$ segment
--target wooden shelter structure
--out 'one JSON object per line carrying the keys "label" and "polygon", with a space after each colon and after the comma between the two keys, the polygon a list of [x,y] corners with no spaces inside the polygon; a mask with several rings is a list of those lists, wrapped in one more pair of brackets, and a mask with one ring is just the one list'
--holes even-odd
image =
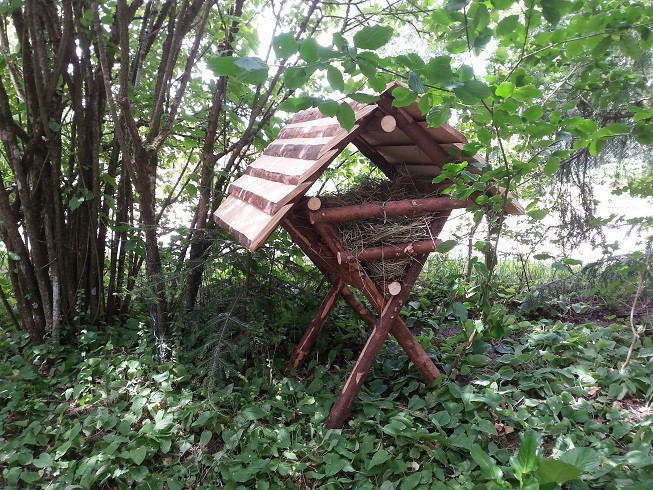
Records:
{"label": "wooden shelter structure", "polygon": [[[467,141],[459,131],[447,124],[429,128],[416,103],[400,108],[393,106],[392,90],[401,84],[392,82],[373,104],[350,102],[357,123],[348,131],[342,128],[336,119],[322,115],[317,109],[309,109],[296,114],[257,160],[247,167],[245,174],[231,184],[229,195],[213,216],[217,223],[234,235],[240,243],[251,251],[258,249],[279,225],[287,230],[293,240],[330,281],[331,288],[293,353],[289,368],[297,368],[311,349],[336,300],[341,297],[371,329],[370,335],[325,424],[327,428],[342,428],[367,375],[389,334],[393,335],[429,384],[441,374],[399,316],[400,312],[428,256],[440,242],[438,237],[452,210],[466,208],[471,202],[442,196],[367,203],[358,206],[324,207],[319,197],[305,197],[307,191],[348,144],[352,144],[390,179],[406,176],[423,188],[438,191],[452,183],[432,184],[445,163],[464,159],[484,163],[480,156],[466,157],[461,151]],[[343,245],[337,225],[347,221],[415,215],[429,215],[429,239],[407,243],[369,247],[353,253]],[[365,268],[366,262],[412,257],[402,279],[386,284],[371,279]],[[524,214],[524,209],[514,200],[508,199],[504,214]],[[370,311],[351,289],[356,288],[368,301],[374,311]],[[492,192],[501,192],[496,186]]]}

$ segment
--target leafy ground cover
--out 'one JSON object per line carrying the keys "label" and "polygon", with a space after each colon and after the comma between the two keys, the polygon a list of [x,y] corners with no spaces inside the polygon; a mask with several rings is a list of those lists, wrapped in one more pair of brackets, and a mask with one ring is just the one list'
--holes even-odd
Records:
{"label": "leafy ground cover", "polygon": [[[627,325],[614,324],[514,321],[507,319],[509,335],[499,341],[476,341],[458,364],[457,375],[426,388],[395,344],[387,343],[354,410],[354,416],[343,430],[325,430],[322,426],[347,370],[346,364],[322,364],[314,360],[303,371],[284,377],[281,364],[246,371],[238,383],[209,389],[200,384],[193,367],[179,362],[159,366],[138,322],[131,322],[126,329],[84,333],[75,349],[57,351],[47,347],[31,347],[23,335],[3,331],[0,343],[0,486],[7,488],[232,488],[397,488],[402,490],[436,488],[651,488],[653,484],[653,416],[650,404],[653,393],[653,341],[643,336],[625,373],[617,370],[630,342]],[[463,333],[444,338],[436,332],[419,337],[441,366],[449,366],[459,354]]]}

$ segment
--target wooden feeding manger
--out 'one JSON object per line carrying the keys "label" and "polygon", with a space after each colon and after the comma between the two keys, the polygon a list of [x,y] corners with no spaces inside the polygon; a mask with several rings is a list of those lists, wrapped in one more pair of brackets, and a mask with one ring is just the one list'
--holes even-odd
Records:
{"label": "wooden feeding manger", "polygon": [[[316,108],[297,113],[282,130],[277,138],[231,187],[229,195],[214,215],[216,221],[251,251],[258,249],[279,225],[287,230],[293,240],[330,281],[331,288],[292,355],[289,369],[297,369],[313,346],[330,311],[338,298],[342,298],[371,329],[370,335],[325,424],[326,428],[341,428],[348,417],[355,399],[388,334],[392,334],[429,384],[441,375],[400,317],[400,312],[428,256],[440,242],[438,237],[452,210],[466,208],[471,203],[467,200],[455,200],[438,193],[451,183],[431,184],[445,163],[464,159],[483,163],[482,157],[464,157],[461,151],[466,142],[464,136],[448,124],[429,129],[416,103],[402,108],[392,107],[392,90],[401,84],[392,83],[374,104],[350,103],[356,114],[356,125],[349,131],[344,130],[334,118],[325,117]],[[408,195],[371,197],[361,202],[331,204],[333,200],[305,196],[307,191],[348,144],[353,145],[392,182],[410,182],[415,191]],[[342,238],[350,223],[376,222],[377,232],[395,222],[410,219],[421,220],[421,234],[371,242],[362,241],[356,248]],[[381,275],[374,274],[371,265],[380,262],[403,262],[400,272],[389,275],[383,266]],[[515,200],[508,200],[505,214],[524,214],[524,209]],[[353,292],[356,288],[368,301],[374,311],[370,311]]]}

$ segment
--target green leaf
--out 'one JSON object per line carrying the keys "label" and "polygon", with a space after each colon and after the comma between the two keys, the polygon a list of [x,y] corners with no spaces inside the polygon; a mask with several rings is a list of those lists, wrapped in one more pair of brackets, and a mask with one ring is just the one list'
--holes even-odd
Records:
{"label": "green leaf", "polygon": [[411,71],[408,78],[408,85],[411,90],[416,93],[421,94],[425,93],[428,90],[424,84],[415,73]]}
{"label": "green leaf", "polygon": [[408,88],[404,87],[396,87],[392,92],[393,100],[392,105],[395,107],[404,107],[409,105],[413,103],[417,98],[417,94]]}
{"label": "green leaf", "polygon": [[612,42],[612,35],[605,35],[601,40],[592,50],[592,55],[596,58],[600,57],[606,53]]}
{"label": "green leaf", "polygon": [[586,447],[577,447],[569,450],[562,454],[559,459],[564,462],[572,465],[578,468],[584,472],[589,472],[599,467],[601,462],[601,455],[594,449]]}
{"label": "green leaf", "polygon": [[293,113],[312,107],[313,103],[313,98],[306,96],[302,97],[290,98],[286,100],[279,106],[279,110],[285,111]]}
{"label": "green leaf", "polygon": [[292,33],[283,33],[274,37],[271,43],[274,51],[277,58],[281,59],[285,59],[290,57],[296,53],[299,48],[299,44],[295,38],[295,35]]}
{"label": "green leaf", "polygon": [[234,76],[242,72],[242,69],[236,63],[237,57],[231,56],[225,56],[221,57],[208,58],[206,62],[209,69],[217,76]]}
{"label": "green leaf", "polygon": [[335,117],[339,109],[339,104],[337,101],[329,100],[318,105],[318,108],[321,113],[328,117]]}
{"label": "green leaf", "polygon": [[563,12],[564,2],[568,0],[541,0],[542,12],[543,16],[548,22],[554,26],[558,24],[562,16]]}
{"label": "green leaf", "polygon": [[203,446],[207,445],[210,440],[211,440],[212,436],[212,432],[207,430],[205,430],[200,434],[199,444]]}
{"label": "green leaf", "polygon": [[420,473],[414,473],[404,478],[400,486],[400,490],[412,490],[416,488],[421,482],[422,474]]}
{"label": "green leaf", "polygon": [[325,476],[329,477],[334,475],[342,470],[346,466],[348,462],[344,459],[340,457],[337,453],[333,452],[326,455],[324,459],[325,466],[324,473],[325,471]]}
{"label": "green leaf", "polygon": [[519,451],[512,465],[516,476],[520,481],[524,481],[524,476],[532,473],[538,468],[539,462],[537,456],[537,452],[541,439],[540,435],[532,431],[528,431],[520,435],[521,443]]}
{"label": "green leaf", "polygon": [[466,80],[461,87],[460,85],[452,90],[460,100],[465,104],[473,104],[492,95],[490,88],[483,82],[479,80]]}
{"label": "green leaf", "polygon": [[375,466],[382,464],[387,461],[390,457],[389,453],[384,449],[380,449],[375,453],[371,459],[367,469],[369,470]]}
{"label": "green leaf", "polygon": [[514,86],[512,82],[511,82],[505,81],[507,82],[502,82],[497,88],[494,93],[499,97],[506,98],[511,96],[514,90]]}
{"label": "green leaf", "polygon": [[551,177],[557,171],[560,166],[560,160],[556,157],[551,157],[544,166],[543,171],[548,177]]}
{"label": "green leaf", "polygon": [[535,209],[528,211],[528,215],[532,218],[537,221],[541,220],[547,216],[549,211],[545,209]]}
{"label": "green leaf", "polygon": [[269,67],[264,61],[256,57],[242,57],[235,60],[235,65],[245,70],[237,76],[242,82],[249,84],[261,84],[267,80]]}
{"label": "green leaf", "polygon": [[183,490],[184,486],[175,479],[170,478],[166,480],[167,485],[169,490]]}
{"label": "green leaf", "polygon": [[301,67],[292,67],[285,70],[284,75],[284,81],[288,89],[292,90],[297,89],[303,86],[309,79],[309,75],[306,69]]}
{"label": "green leaf", "polygon": [[480,143],[487,146],[491,144],[492,137],[492,133],[489,129],[482,127],[480,127],[477,132],[477,137]]}
{"label": "green leaf", "polygon": [[368,26],[364,27],[354,35],[353,40],[355,46],[360,49],[376,50],[388,43],[392,37],[394,31],[391,27],[375,25],[377,26]]}
{"label": "green leaf", "polygon": [[531,106],[523,112],[522,117],[527,121],[532,122],[537,120],[541,118],[543,114],[543,108],[540,106]]}
{"label": "green leaf", "polygon": [[142,447],[131,449],[128,453],[129,458],[137,465],[140,465],[144,460],[147,454],[147,450],[146,447]]}
{"label": "green leaf", "polygon": [[583,471],[575,466],[559,460],[547,459],[541,459],[539,463],[539,479],[541,484],[554,483],[562,484],[580,477]]}
{"label": "green leaf", "polygon": [[246,71],[255,71],[263,69],[268,70],[268,65],[259,58],[255,57],[243,57],[241,58],[237,58],[234,62],[235,65],[241,68]]}
{"label": "green leaf", "polygon": [[464,8],[469,4],[471,0],[449,0],[445,6],[445,10],[452,11],[456,11],[460,10]]}
{"label": "green leaf", "polygon": [[467,320],[468,316],[468,312],[467,308],[463,303],[459,302],[454,302],[452,306],[453,313],[454,315],[458,320],[463,322]]}
{"label": "green leaf", "polygon": [[75,197],[71,198],[69,202],[69,206],[70,210],[74,211],[74,210],[78,209],[85,200],[83,196],[79,196],[81,197]]}
{"label": "green leaf", "polygon": [[453,80],[453,73],[451,67],[451,56],[439,56],[430,60],[419,72],[426,82],[433,85],[438,84],[445,84]]}
{"label": "green leaf", "polygon": [[376,103],[379,99],[379,95],[374,95],[357,92],[355,93],[351,93],[347,95],[350,99],[360,103],[369,104]]}
{"label": "green leaf", "polygon": [[629,57],[635,60],[639,59],[642,53],[640,45],[638,41],[629,33],[625,33],[620,36],[619,47],[621,51],[624,55]]}
{"label": "green leaf", "polygon": [[446,253],[450,251],[457,245],[457,241],[455,240],[446,240],[437,246],[435,251],[438,253]]}
{"label": "green leaf", "polygon": [[587,48],[586,43],[582,40],[574,40],[567,43],[566,48],[566,56],[571,59],[584,54]]}
{"label": "green leaf", "polygon": [[345,89],[343,76],[340,70],[330,64],[327,68],[327,80],[332,89],[341,92],[343,92]]}
{"label": "green leaf", "polygon": [[450,116],[450,112],[448,108],[443,106],[437,106],[431,108],[427,114],[426,117],[427,122],[430,127],[438,127],[447,122]]}
{"label": "green leaf", "polygon": [[33,460],[31,464],[38,468],[43,468],[52,467],[54,463],[52,456],[50,456],[50,454],[43,452],[45,453],[41,453],[37,459]]}
{"label": "green leaf", "polygon": [[640,122],[636,124],[636,125],[632,133],[636,141],[641,145],[648,145],[653,144],[653,124]]}
{"label": "green leaf", "polygon": [[254,420],[258,420],[266,417],[269,413],[263,409],[255,405],[251,405],[240,412],[239,415],[245,420],[253,421]]}
{"label": "green leaf", "polygon": [[316,39],[314,37],[310,37],[300,42],[299,47],[299,52],[300,58],[308,63],[313,63],[319,59],[319,46]]}
{"label": "green leaf", "polygon": [[473,444],[470,449],[470,454],[474,460],[479,466],[483,477],[489,480],[496,481],[500,481],[503,476],[503,472],[492,458],[486,453],[483,450],[478,444]]}
{"label": "green leaf", "polygon": [[349,132],[354,126],[356,122],[356,117],[354,112],[350,105],[346,102],[342,102],[339,106],[336,115],[336,117],[341,126]]}
{"label": "green leaf", "polygon": [[542,90],[531,84],[516,88],[513,93],[513,97],[519,100],[528,100],[540,97],[542,96]]}
{"label": "green leaf", "polygon": [[502,19],[497,25],[495,29],[496,35],[500,37],[507,35],[512,34],[520,24],[519,22],[520,18],[518,15],[511,15]]}

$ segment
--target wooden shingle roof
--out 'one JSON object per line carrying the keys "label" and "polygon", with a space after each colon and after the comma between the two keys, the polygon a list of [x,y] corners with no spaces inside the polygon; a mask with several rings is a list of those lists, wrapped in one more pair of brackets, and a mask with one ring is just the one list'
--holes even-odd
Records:
{"label": "wooden shingle roof", "polygon": [[[463,157],[461,151],[467,140],[460,132],[446,123],[436,128],[429,127],[416,102],[406,107],[398,108],[392,106],[392,90],[401,84],[393,83],[379,96],[379,100],[371,104],[349,102],[355,113],[356,123],[350,131],[343,129],[334,117],[327,117],[314,108],[297,113],[256,161],[249,165],[243,175],[231,184],[228,197],[213,215],[217,223],[234,235],[242,245],[252,251],[258,249],[267,239],[285,216],[349,143],[353,144],[365,156],[389,177],[401,174],[429,182],[438,174],[445,163],[462,159],[484,162],[481,157]],[[509,214],[524,214],[523,208],[514,199],[504,211]]]}

